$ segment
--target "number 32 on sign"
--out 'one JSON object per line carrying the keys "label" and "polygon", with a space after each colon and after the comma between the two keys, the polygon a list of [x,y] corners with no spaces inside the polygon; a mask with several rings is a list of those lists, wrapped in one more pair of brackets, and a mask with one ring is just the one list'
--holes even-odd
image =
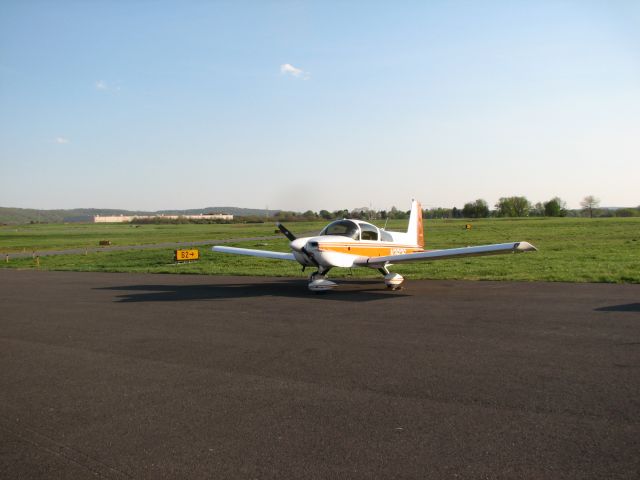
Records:
{"label": "number 32 on sign", "polygon": [[195,249],[184,249],[182,250],[175,250],[175,261],[178,262],[199,260],[199,250]]}

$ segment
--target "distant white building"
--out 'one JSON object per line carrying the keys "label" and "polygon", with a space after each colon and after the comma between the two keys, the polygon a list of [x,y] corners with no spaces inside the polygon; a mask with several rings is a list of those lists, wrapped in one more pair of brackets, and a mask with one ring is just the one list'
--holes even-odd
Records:
{"label": "distant white building", "polygon": [[206,213],[208,214],[188,215],[140,215],[128,216],[124,215],[106,216],[97,215],[93,217],[93,223],[127,223],[139,219],[149,220],[158,219],[162,219],[175,220],[179,219],[200,220],[218,220],[231,221],[235,218],[233,215],[224,213]]}

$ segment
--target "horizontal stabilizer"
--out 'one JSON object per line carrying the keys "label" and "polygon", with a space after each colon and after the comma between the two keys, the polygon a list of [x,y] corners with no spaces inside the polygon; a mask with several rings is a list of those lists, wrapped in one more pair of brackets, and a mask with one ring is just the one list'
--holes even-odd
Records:
{"label": "horizontal stabilizer", "polygon": [[212,247],[212,251],[224,253],[253,256],[257,257],[268,258],[283,260],[296,260],[292,253],[279,252],[262,250],[239,248],[235,247],[217,246]]}
{"label": "horizontal stabilizer", "polygon": [[363,261],[356,262],[358,265],[371,267],[382,266],[387,263],[391,263],[395,264],[399,263],[421,261],[429,261],[446,259],[460,257],[493,255],[513,253],[520,253],[537,250],[534,246],[527,242],[512,242],[506,243],[437,250],[406,254],[376,257],[371,257]]}

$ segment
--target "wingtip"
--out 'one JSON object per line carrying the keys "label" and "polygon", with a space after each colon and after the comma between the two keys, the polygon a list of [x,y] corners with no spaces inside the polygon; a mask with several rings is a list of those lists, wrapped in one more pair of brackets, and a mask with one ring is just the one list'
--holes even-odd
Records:
{"label": "wingtip", "polygon": [[538,249],[533,245],[528,242],[524,241],[522,242],[517,242],[515,246],[514,245],[514,249],[520,252],[537,251]]}

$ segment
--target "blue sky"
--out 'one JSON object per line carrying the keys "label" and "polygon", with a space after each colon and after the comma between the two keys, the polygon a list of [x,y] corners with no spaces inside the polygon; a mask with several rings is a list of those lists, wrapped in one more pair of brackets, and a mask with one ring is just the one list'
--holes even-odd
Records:
{"label": "blue sky", "polygon": [[585,195],[596,195],[604,206],[637,206],[640,200],[640,2],[537,1],[397,2],[298,2],[4,1],[0,3],[0,206],[36,208],[92,207],[138,209],[198,208],[206,206],[234,206],[296,210],[352,208],[363,206],[408,208],[411,197],[420,198],[425,206],[458,206],[481,197],[493,205],[500,196],[523,195],[535,203],[558,195],[574,208]]}

